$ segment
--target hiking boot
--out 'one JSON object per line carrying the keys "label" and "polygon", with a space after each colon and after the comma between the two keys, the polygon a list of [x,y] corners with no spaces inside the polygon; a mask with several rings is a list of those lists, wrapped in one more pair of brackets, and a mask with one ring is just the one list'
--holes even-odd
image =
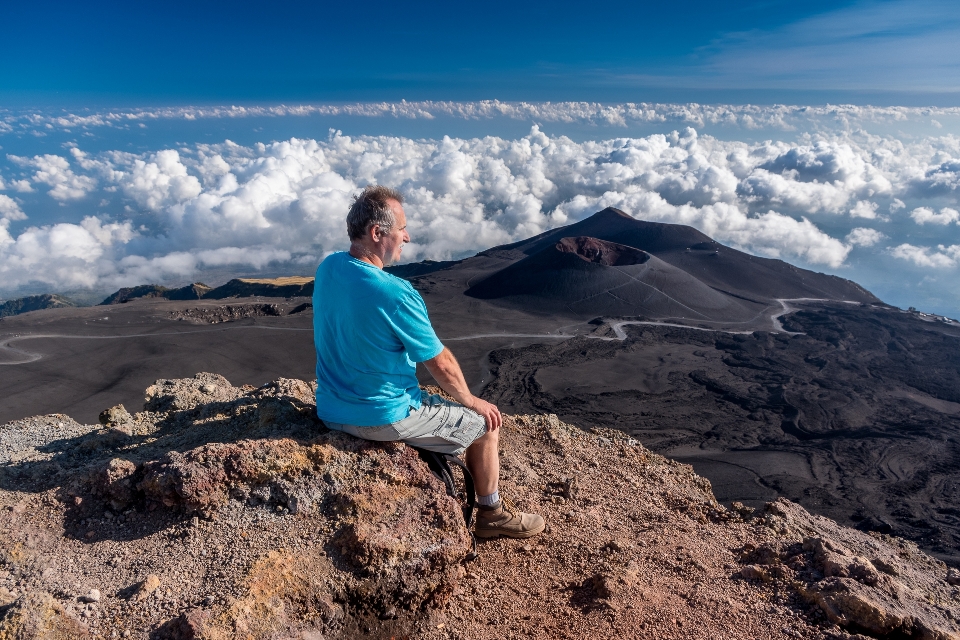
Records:
{"label": "hiking boot", "polygon": [[479,509],[474,533],[479,538],[489,538],[503,536],[522,539],[532,537],[542,532],[545,527],[545,521],[540,515],[522,513],[507,499],[501,498],[500,504],[494,509]]}

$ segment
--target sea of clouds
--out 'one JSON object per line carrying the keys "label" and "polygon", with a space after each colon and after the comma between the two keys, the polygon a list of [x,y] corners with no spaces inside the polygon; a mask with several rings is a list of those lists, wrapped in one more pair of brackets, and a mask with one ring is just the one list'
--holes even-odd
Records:
{"label": "sea of clouds", "polygon": [[[852,251],[870,251],[882,260],[946,273],[960,265],[960,244],[951,241],[960,220],[960,137],[950,132],[921,136],[876,135],[863,129],[863,122],[896,123],[918,118],[928,122],[960,116],[960,110],[845,107],[781,107],[674,105],[520,104],[491,101],[478,103],[422,103],[266,108],[187,108],[75,114],[6,114],[0,121],[0,136],[55,129],[81,131],[160,119],[234,118],[256,116],[290,117],[320,113],[375,117],[480,119],[493,117],[604,124],[603,137],[578,141],[533,125],[526,136],[417,139],[403,136],[349,136],[333,130],[325,139],[296,138],[245,145],[233,143],[180,143],[145,152],[85,150],[82,136],[54,153],[6,155],[8,169],[0,177],[0,293],[28,290],[106,290],[143,283],[183,283],[212,268],[309,272],[325,254],[346,248],[344,216],[353,195],[369,183],[391,184],[405,193],[412,244],[405,250],[405,260],[454,259],[582,219],[605,207],[617,207],[640,219],[691,225],[720,241],[747,251],[834,272],[847,268]],[[748,142],[697,133],[705,123],[725,123],[745,129],[760,127],[790,132],[789,139]],[[31,225],[27,196],[44,198],[84,213],[74,221]],[[671,132],[619,138],[609,132],[637,120],[678,124]],[[911,240],[910,230],[947,229],[942,243]]]}
{"label": "sea of clouds", "polygon": [[635,123],[659,123],[676,122],[701,127],[708,124],[728,124],[750,129],[777,128],[787,131],[860,126],[867,123],[905,122],[917,118],[960,117],[960,107],[922,107],[839,105],[800,106],[794,105],[718,105],[655,103],[634,103],[612,104],[592,102],[504,102],[495,99],[471,102],[431,101],[304,105],[242,106],[191,106],[91,111],[81,113],[30,111],[20,113],[0,112],[0,132],[10,132],[19,129],[123,126],[127,124],[179,119],[191,120],[204,119],[300,116],[333,116],[388,117],[431,120],[443,116],[474,120],[505,118],[545,122],[584,123],[625,126]]}

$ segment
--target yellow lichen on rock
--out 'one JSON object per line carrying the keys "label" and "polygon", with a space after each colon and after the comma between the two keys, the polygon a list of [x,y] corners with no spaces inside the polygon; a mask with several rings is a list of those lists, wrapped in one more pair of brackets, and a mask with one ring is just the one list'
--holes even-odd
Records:
{"label": "yellow lichen on rock", "polygon": [[48,593],[40,591],[36,591],[27,594],[15,601],[0,622],[0,640],[81,640],[91,637],[86,626],[78,620],[66,612],[63,606]]}
{"label": "yellow lichen on rock", "polygon": [[319,624],[336,620],[343,615],[342,609],[333,600],[320,578],[330,573],[329,562],[311,555],[293,554],[286,550],[274,550],[255,563],[244,580],[246,595],[235,601],[215,620],[201,624],[204,637],[213,640],[240,637],[258,640],[275,637],[279,631],[289,626],[294,619],[299,626],[310,627],[314,619]]}

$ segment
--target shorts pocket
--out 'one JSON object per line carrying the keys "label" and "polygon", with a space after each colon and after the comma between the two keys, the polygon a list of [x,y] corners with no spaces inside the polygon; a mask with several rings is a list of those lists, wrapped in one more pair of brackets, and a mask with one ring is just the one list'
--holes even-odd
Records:
{"label": "shorts pocket", "polygon": [[460,410],[454,421],[450,419],[450,407],[447,407],[447,414],[439,427],[434,430],[433,435],[442,439],[458,443],[462,446],[466,447],[485,433],[485,422],[482,417],[469,413],[465,410]]}

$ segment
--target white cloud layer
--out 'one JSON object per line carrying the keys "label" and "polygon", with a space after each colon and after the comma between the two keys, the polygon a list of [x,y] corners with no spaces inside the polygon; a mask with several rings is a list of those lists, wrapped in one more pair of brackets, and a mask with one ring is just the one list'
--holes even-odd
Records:
{"label": "white cloud layer", "polygon": [[[0,278],[5,290],[40,283],[57,290],[75,287],[108,288],[142,283],[185,281],[204,269],[232,266],[258,270],[284,263],[308,271],[326,253],[347,247],[344,217],[352,195],[370,182],[394,186],[406,193],[409,228],[414,241],[404,253],[407,260],[460,258],[494,245],[515,241],[583,218],[607,206],[616,206],[641,219],[692,225],[720,241],[754,253],[836,269],[843,266],[852,248],[881,246],[889,234],[852,223],[891,224],[889,216],[943,224],[955,221],[960,169],[960,138],[950,135],[904,140],[849,132],[801,136],[796,143],[723,141],[688,128],[665,135],[577,142],[562,136],[550,137],[536,127],[520,139],[497,138],[421,140],[392,136],[350,137],[334,132],[325,140],[295,139],[246,147],[231,143],[185,146],[137,155],[118,151],[88,154],[73,146],[64,155],[10,156],[23,174],[3,177],[9,185],[22,178],[54,200],[93,209],[81,223],[25,227],[13,234],[11,223],[23,219],[23,207],[7,195],[0,198]],[[921,267],[949,267],[957,263],[954,247],[930,249],[902,243],[882,255],[908,260]],[[127,212],[115,220],[97,212],[97,201]],[[938,200],[939,213],[916,203]],[[845,227],[835,238],[823,229]]]}
{"label": "white cloud layer", "polygon": [[718,105],[654,103],[546,102],[505,102],[497,99],[471,102],[438,101],[359,103],[339,105],[317,104],[258,106],[163,107],[83,113],[40,111],[9,113],[0,119],[0,134],[29,130],[122,127],[162,120],[185,120],[264,117],[306,117],[313,116],[410,119],[429,120],[445,117],[467,120],[488,120],[500,118],[542,123],[573,123],[624,127],[637,124],[668,123],[698,127],[717,125],[748,129],[770,128],[788,131],[844,128],[852,131],[867,123],[895,124],[915,119],[930,123],[936,118],[960,118],[960,107],[922,107],[839,105],[810,106],[798,105]]}

